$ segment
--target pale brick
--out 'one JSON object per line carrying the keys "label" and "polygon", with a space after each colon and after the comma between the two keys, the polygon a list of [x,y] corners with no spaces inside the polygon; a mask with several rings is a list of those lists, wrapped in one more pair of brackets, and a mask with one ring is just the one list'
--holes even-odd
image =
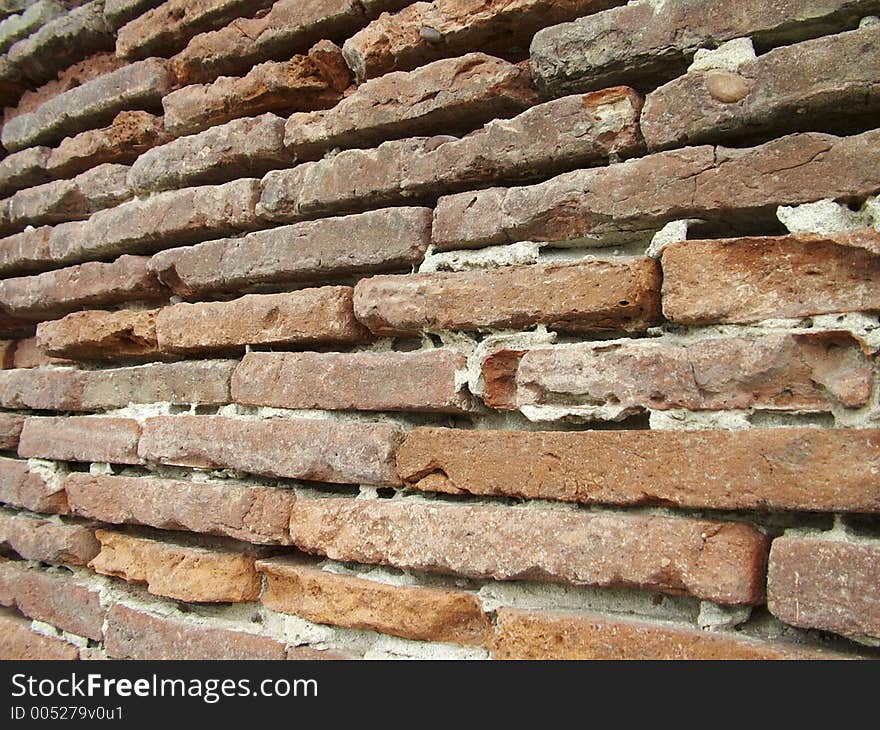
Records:
{"label": "pale brick", "polygon": [[109,312],[93,311],[74,312],[59,320],[40,323],[37,328],[37,341],[42,349],[50,354],[83,361],[156,359],[160,357],[157,338],[155,321],[158,310],[123,310]]}
{"label": "pale brick", "polygon": [[105,0],[104,5],[104,14],[107,21],[113,29],[119,29],[127,23],[133,20],[148,10],[160,4],[163,0]]}
{"label": "pale brick", "polygon": [[30,628],[30,621],[22,617],[10,610],[0,611],[0,660],[75,660],[79,658],[79,651],[77,647],[59,638],[52,637],[37,633]]}
{"label": "pale brick", "polygon": [[[30,470],[28,462],[16,459],[0,458],[0,502],[36,512],[43,512],[65,514],[69,511],[66,495],[60,480],[52,479],[37,471]],[[20,417],[13,417],[19,421],[18,428],[19,432],[24,419]],[[6,448],[16,449],[18,439],[16,434],[15,443]],[[5,419],[9,414],[0,414]]]}
{"label": "pale brick", "polygon": [[163,464],[201,468],[228,468],[267,476],[336,483],[394,485],[399,483],[394,466],[394,453],[404,434],[394,425],[375,423],[350,423],[312,419],[249,419],[208,416],[172,416],[147,419],[139,447],[141,457],[148,461]]}
{"label": "pale brick", "polygon": [[51,227],[46,226],[27,230],[0,239],[0,272],[4,275],[28,273],[46,268],[48,260],[50,262],[49,242],[52,231]]}
{"label": "pale brick", "polygon": [[117,417],[74,416],[70,417],[31,417],[26,419],[20,439],[18,451],[20,457],[53,459],[67,461],[104,462],[123,464],[136,464],[140,461],[136,453],[141,430],[136,420]]}
{"label": "pale brick", "polygon": [[99,546],[92,528],[80,524],[55,522],[57,521],[19,514],[3,508],[0,512],[0,543],[8,547],[24,559],[56,564],[86,565],[98,552]]}
{"label": "pale brick", "polygon": [[30,5],[19,14],[9,16],[0,23],[0,52],[6,51],[13,43],[32,34],[42,26],[65,12],[64,8],[52,0],[40,0]]}
{"label": "pale brick", "polygon": [[31,147],[9,155],[0,162],[0,195],[10,195],[17,190],[41,184],[51,179],[47,166],[52,150],[46,147]]}

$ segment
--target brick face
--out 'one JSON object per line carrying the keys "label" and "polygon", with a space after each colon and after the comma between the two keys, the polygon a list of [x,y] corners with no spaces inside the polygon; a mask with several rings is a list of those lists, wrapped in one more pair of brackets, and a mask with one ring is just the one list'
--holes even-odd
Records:
{"label": "brick face", "polygon": [[0,615],[0,659],[7,660],[74,660],[79,658],[79,652],[76,646],[61,639],[40,634],[31,629],[29,621],[10,611],[2,611]]}
{"label": "brick face", "polygon": [[89,527],[74,523],[61,523],[41,518],[23,515],[8,510],[0,510],[0,542],[24,559],[56,564],[85,565],[98,553],[98,545],[93,530]]}
{"label": "brick face", "polygon": [[67,496],[62,486],[58,482],[30,469],[26,461],[6,458],[0,458],[0,502],[36,512],[44,512],[64,514],[68,512]]}
{"label": "brick face", "polygon": [[75,416],[71,417],[53,417],[27,418],[21,434],[18,451],[19,456],[28,458],[33,457],[66,461],[107,462],[123,464],[139,464],[137,450],[141,429],[136,420],[116,417],[101,417]]}

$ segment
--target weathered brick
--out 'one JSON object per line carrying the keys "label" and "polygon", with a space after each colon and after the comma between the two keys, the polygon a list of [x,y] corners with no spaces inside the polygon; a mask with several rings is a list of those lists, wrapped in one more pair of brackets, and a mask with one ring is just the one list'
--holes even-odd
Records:
{"label": "weathered brick", "polygon": [[51,227],[45,227],[30,229],[0,239],[0,271],[3,275],[27,273],[45,268],[50,259],[49,242],[52,231]]}
{"label": "weathered brick", "polygon": [[[880,27],[869,26],[862,29],[778,48],[739,66],[735,72],[720,70],[694,70],[668,83],[648,95],[641,119],[641,127],[649,149],[659,149],[773,133],[840,127],[880,113]],[[723,93],[732,83],[739,86],[731,96]]]}
{"label": "weathered brick", "polygon": [[14,361],[15,353],[18,343],[16,340],[0,340],[0,369],[7,369],[15,367]]}
{"label": "weathered brick", "polygon": [[229,402],[229,383],[236,361],[207,360],[192,362],[162,363],[108,370],[45,369],[0,371],[0,406],[7,408],[71,411],[93,411],[125,407],[131,404],[167,402],[187,404],[224,404]]}
{"label": "weathered brick", "polygon": [[279,344],[358,343],[368,339],[367,333],[355,318],[352,302],[353,290],[349,287],[327,287],[304,289],[284,294],[247,295],[228,302],[183,303],[160,309],[156,319],[156,329],[160,350],[166,352],[189,353],[235,350],[254,344]]}
{"label": "weathered brick", "polygon": [[45,24],[64,13],[64,8],[52,0],[41,0],[31,4],[19,14],[9,16],[0,23],[0,52],[6,51],[13,43],[32,34]]}
{"label": "weathered brick", "polygon": [[83,361],[156,359],[160,356],[155,321],[158,310],[123,310],[109,312],[99,311],[74,312],[59,320],[42,322],[37,326],[37,341],[42,349],[50,354]]}
{"label": "weathered brick", "polygon": [[[358,410],[403,410],[447,412],[459,412],[472,409],[472,404],[467,394],[457,382],[457,374],[466,368],[467,361],[464,356],[451,350],[437,349],[423,352],[401,353],[395,352],[373,353],[278,353],[262,352],[246,354],[232,378],[232,399],[238,403],[297,409]],[[4,374],[0,370],[0,384]]]}
{"label": "weathered brick", "polygon": [[152,301],[167,300],[168,293],[147,268],[148,258],[124,255],[111,263],[89,262],[36,275],[0,280],[0,306],[8,313],[21,317],[36,319],[62,315],[82,307],[111,305],[133,300]]}
{"label": "weathered brick", "polygon": [[24,73],[31,82],[39,84],[50,80],[61,70],[99,51],[112,50],[114,41],[112,31],[106,22],[103,13],[103,2],[96,1],[84,4],[50,21],[30,36],[15,43],[8,51],[8,60]]}
{"label": "weathered brick", "polygon": [[598,430],[578,432],[474,431],[420,428],[409,431],[396,456],[398,472],[406,486],[436,492],[549,499],[589,503],[625,505],[651,504],[693,508],[790,510],[834,512],[880,512],[880,501],[873,474],[880,462],[880,431],[796,428],[725,431]]}
{"label": "weathered brick", "polygon": [[716,338],[685,344],[670,340],[627,340],[610,343],[588,343],[528,351],[521,356],[514,379],[508,385],[485,376],[490,402],[540,417],[543,412],[551,416],[554,410],[588,415],[598,409],[599,416],[616,418],[650,409],[684,408],[688,410],[766,408],[777,410],[829,411],[836,405],[854,408],[867,404],[873,386],[872,367],[857,339],[845,331],[802,334],[777,333],[765,336]]}
{"label": "weathered brick", "polygon": [[[184,50],[173,58],[172,64],[179,82],[184,85],[210,82],[220,76],[240,76],[259,63],[268,60],[285,61],[295,54],[304,52],[309,46],[322,39],[342,40],[367,22],[363,12],[366,4],[357,0],[277,0],[266,15],[256,18],[238,20],[219,30],[201,34],[192,39]],[[400,4],[402,0],[384,0],[376,4],[376,13]]]}
{"label": "weathered brick", "polygon": [[579,585],[626,586],[672,593],[689,593],[715,602],[729,604],[756,603],[761,600],[768,542],[762,534],[745,523],[726,523],[687,518],[600,512],[595,513],[489,506],[438,504],[413,500],[364,500],[330,498],[297,500],[291,515],[291,539],[299,548],[335,559],[502,580],[540,579]]}
{"label": "weathered brick", "polygon": [[[65,139],[51,152],[45,165],[48,172],[57,177],[65,177],[82,172],[97,164],[106,163],[130,164],[141,155],[157,145],[164,143],[167,139],[162,118],[143,111],[122,111],[117,114],[109,126],[99,129],[89,130]],[[26,150],[15,154],[25,154]]]}
{"label": "weathered brick", "polygon": [[222,482],[196,482],[161,478],[94,475],[73,472],[65,477],[63,485],[72,512],[81,516],[116,524],[129,523],[229,537],[256,544],[288,544],[290,511],[296,498],[295,491],[288,489],[253,486],[226,480]]}
{"label": "weathered brick", "polygon": [[86,565],[98,552],[99,546],[92,528],[80,524],[62,523],[36,517],[23,515],[3,508],[0,512],[0,544],[6,545],[24,559],[56,564]]}
{"label": "weathered brick", "polygon": [[284,147],[284,119],[269,113],[257,117],[237,119],[191,136],[182,137],[146,152],[132,166],[128,183],[138,192],[157,191],[195,185],[220,183],[242,177],[263,175],[269,170],[289,164],[291,159]]}
{"label": "weathered brick", "polygon": [[248,419],[205,416],[170,416],[147,419],[140,442],[140,454],[145,460],[163,464],[204,468],[230,468],[261,475],[335,483],[393,485],[399,483],[394,466],[394,452],[404,436],[396,426],[376,423],[349,423],[312,419]]}
{"label": "weathered brick", "polygon": [[566,331],[639,331],[659,322],[659,267],[648,258],[632,258],[609,261],[587,261],[583,263],[504,267],[492,270],[416,274],[399,276],[379,276],[360,281],[355,288],[354,304],[357,317],[376,334],[417,334],[425,330],[477,330],[500,327],[520,328],[535,324]]}
{"label": "weathered brick", "polygon": [[612,617],[586,613],[572,613],[548,611],[533,611],[502,608],[498,611],[493,657],[504,660],[804,660],[846,658],[841,655],[808,646],[745,637],[730,633],[710,632],[625,618]]}
{"label": "weathered brick", "polygon": [[429,208],[397,207],[346,216],[307,221],[251,233],[243,237],[217,240],[185,248],[171,249],[154,254],[148,268],[180,297],[193,298],[209,293],[226,292],[242,293],[251,289],[286,283],[317,283],[341,276],[409,269],[423,260],[431,235],[432,212]]}
{"label": "weathered brick", "polygon": [[0,593],[11,599],[3,604],[15,608],[28,617],[48,623],[63,630],[98,641],[102,639],[102,627],[105,613],[100,603],[100,593],[73,579],[69,574],[29,568],[15,561],[2,561],[0,565]]}
{"label": "weathered brick", "polygon": [[0,449],[9,450],[16,450],[24,418],[20,415],[8,413],[0,413]]}
{"label": "weathered brick", "polygon": [[[59,479],[54,479],[29,468],[28,462],[16,459],[0,458],[0,502],[38,512],[43,512],[64,514],[68,513],[68,503],[64,489]],[[12,419],[18,421],[17,429],[19,434],[24,418],[8,414],[0,414],[7,423]],[[15,434],[15,443],[3,447],[13,449],[17,448],[18,434]]]}
{"label": "weathered brick", "polygon": [[[395,70],[409,70],[444,56],[454,56],[478,49],[488,52],[498,52],[508,55],[524,54],[534,33],[541,28],[602,10],[616,4],[616,0],[555,0],[549,4],[540,0],[435,0],[431,2],[416,2],[393,15],[383,15],[348,40],[344,46],[345,58],[360,80],[376,77]],[[421,31],[426,27],[439,33],[440,41]]]}
{"label": "weathered brick", "polygon": [[793,134],[753,148],[740,149],[705,146],[662,152],[606,167],[565,173],[543,183],[518,188],[494,188],[440,198],[435,213],[433,240],[439,251],[482,246],[525,240],[559,240],[588,238],[613,241],[649,236],[670,221],[696,217],[715,224],[776,225],[775,207],[832,198],[864,197],[880,190],[878,158],[880,131],[875,130],[848,137],[814,133]]}
{"label": "weathered brick", "polygon": [[25,149],[5,157],[0,163],[0,195],[9,195],[17,190],[41,184],[52,179],[46,167],[52,151],[46,147],[39,146]]}
{"label": "weathered brick", "polygon": [[594,15],[539,31],[534,37],[530,50],[531,66],[537,82],[544,93],[555,96],[599,88],[621,83],[634,83],[647,86],[671,79],[683,73],[695,51],[701,47],[716,47],[720,42],[750,35],[760,51],[843,29],[856,27],[863,16],[877,13],[876,0],[813,0],[807,4],[797,0],[768,3],[761,0],[744,0],[738,4],[736,13],[719,13],[717,5],[710,0],[667,0],[661,4],[648,0],[639,0]]}
{"label": "weathered brick", "polygon": [[474,594],[459,590],[391,585],[355,577],[327,572],[299,561],[286,558],[273,558],[257,561],[257,569],[268,578],[262,601],[268,608],[302,617],[310,621],[364,630],[370,630],[416,640],[445,642],[469,645],[481,645],[487,642],[491,631],[491,624],[479,600]]}
{"label": "weathered brick", "polygon": [[70,365],[74,362],[61,358],[53,357],[47,354],[39,345],[35,337],[19,340],[16,343],[12,366],[15,368],[34,368],[49,365]]}
{"label": "weathered brick", "polygon": [[9,610],[0,611],[0,660],[75,660],[79,658],[79,651],[76,646],[56,637],[45,636],[34,631],[30,628],[30,621]]}
{"label": "weathered brick", "polygon": [[285,659],[285,644],[273,638],[194,621],[190,622],[182,618],[155,615],[117,602],[109,609],[105,644],[108,655],[117,659],[166,660],[172,659],[185,660]]}
{"label": "weathered brick", "polygon": [[258,599],[262,583],[254,567],[255,553],[217,546],[206,547],[164,542],[141,536],[103,529],[95,530],[95,535],[100,542],[100,552],[90,561],[89,566],[98,573],[121,578],[128,582],[146,584],[147,592],[183,601],[200,602],[245,602]]}
{"label": "weathered brick", "polygon": [[220,27],[242,15],[251,15],[272,4],[272,0],[167,0],[155,8],[147,11],[118,30],[116,42],[116,55],[129,59],[142,59],[151,56],[169,56],[181,50],[194,35]]}
{"label": "weathered brick", "polygon": [[66,136],[110,123],[119,112],[125,110],[155,110],[171,86],[171,77],[161,59],[148,59],[116,70],[63,93],[44,103],[35,111],[15,117],[7,122],[2,128],[2,143],[8,150],[13,151],[37,144],[49,144],[61,141]]}
{"label": "weathered brick", "polygon": [[118,29],[141,15],[148,10],[160,4],[163,0],[105,0],[104,5],[104,13],[107,21],[113,29]]}
{"label": "weathered brick", "polygon": [[457,58],[440,60],[412,71],[391,73],[363,84],[334,107],[326,111],[302,112],[291,115],[286,124],[285,143],[298,160],[318,159],[331,148],[371,147],[393,138],[435,133],[465,132],[494,119],[508,117],[521,112],[537,101],[526,68],[480,53],[471,53]]}
{"label": "weathered brick", "polygon": [[103,164],[95,167],[69,180],[58,180],[17,192],[10,200],[9,208],[12,225],[19,229],[29,225],[39,225],[86,219],[94,212],[114,206],[132,197],[127,181],[129,168],[123,165]]}
{"label": "weathered brick", "polygon": [[151,253],[171,246],[187,244],[255,228],[255,208],[260,196],[260,180],[244,178],[221,185],[185,188],[133,200],[110,209],[98,212],[85,221],[62,224],[53,228],[50,239],[50,256],[53,261],[67,262],[126,253]]}
{"label": "weathered brick", "polygon": [[880,602],[877,595],[880,582],[880,540],[851,541],[821,534],[789,534],[774,540],[771,550],[768,577],[768,607],[773,614],[786,623],[805,628],[814,628],[852,636],[880,638]]}
{"label": "weathered brick", "polygon": [[289,113],[295,111],[308,111],[330,107],[338,102],[350,81],[350,74],[338,47],[328,41],[322,41],[310,50],[308,55],[298,55],[286,61],[266,62],[255,66],[242,77],[222,77],[209,84],[187,86],[166,96],[163,100],[166,128],[175,135],[191,134],[242,116],[253,116],[267,112]]}
{"label": "weathered brick", "polygon": [[103,462],[126,464],[136,464],[140,461],[137,455],[137,448],[141,430],[137,422],[132,419],[113,417],[74,416],[70,417],[27,417],[21,434],[18,451],[20,457],[54,459],[68,461]]}
{"label": "weathered brick", "polygon": [[269,172],[264,179],[260,210],[265,217],[279,221],[427,199],[489,181],[526,180],[607,159],[611,155],[628,156],[642,147],[637,121],[642,99],[631,89],[620,87],[584,96],[568,97],[538,105],[508,120],[498,120],[461,139],[419,137],[386,142],[371,150],[348,150],[327,159],[306,163],[292,169]]}
{"label": "weathered brick", "polygon": [[692,325],[715,323],[745,323],[774,318],[798,317],[835,312],[880,310],[880,233],[868,230],[823,235],[801,234],[764,238],[750,237],[721,240],[692,240],[668,245],[662,252],[663,279],[662,300],[665,317],[674,322]]}
{"label": "weathered brick", "polygon": [[25,91],[25,81],[19,69],[10,63],[6,55],[0,55],[0,105],[7,106],[12,105],[17,103]]}

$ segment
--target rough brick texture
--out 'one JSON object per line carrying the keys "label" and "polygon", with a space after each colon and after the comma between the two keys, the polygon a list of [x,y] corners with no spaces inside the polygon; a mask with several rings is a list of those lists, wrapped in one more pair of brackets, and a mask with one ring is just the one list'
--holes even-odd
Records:
{"label": "rough brick texture", "polygon": [[2,611],[0,615],[0,659],[7,660],[75,660],[79,658],[79,651],[76,646],[62,639],[45,635],[38,633],[30,628],[30,621],[23,618],[11,611]]}
{"label": "rough brick texture", "polygon": [[111,312],[97,310],[71,313],[62,319],[40,323],[37,329],[37,341],[42,349],[50,354],[82,361],[105,360],[156,359],[159,355],[155,321],[157,310],[122,310]]}
{"label": "rough brick texture", "polygon": [[93,529],[84,525],[69,523],[60,523],[47,519],[15,513],[4,509],[0,511],[0,542],[24,559],[56,564],[85,565],[98,553],[99,546]]}
{"label": "rough brick texture", "polygon": [[[59,478],[43,474],[37,469],[31,469],[26,461],[6,458],[1,458],[0,463],[0,502],[36,512],[65,514],[69,511],[66,493]],[[7,414],[3,414],[5,421],[15,419],[18,423],[14,442],[4,447],[14,450],[18,442],[18,438],[24,418],[15,415],[7,419]]]}
{"label": "rough brick texture", "polygon": [[124,464],[138,464],[137,448],[141,430],[136,420],[126,418],[75,416],[71,417],[55,417],[27,418],[23,427],[18,448],[19,457],[54,459],[64,461],[106,462]]}

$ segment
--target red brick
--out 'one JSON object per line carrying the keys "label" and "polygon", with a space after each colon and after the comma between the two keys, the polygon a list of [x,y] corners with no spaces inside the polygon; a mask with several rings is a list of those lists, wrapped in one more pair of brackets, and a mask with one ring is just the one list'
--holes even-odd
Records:
{"label": "red brick", "polygon": [[26,419],[20,439],[18,452],[20,457],[53,459],[65,461],[102,462],[125,464],[138,464],[137,448],[141,430],[137,422],[132,419],[113,417],[72,416],[68,417],[31,417]]}
{"label": "red brick", "polygon": [[73,523],[62,523],[36,517],[23,515],[3,508],[0,512],[0,544],[4,544],[24,559],[56,564],[86,565],[98,552],[99,548],[93,529],[84,525]]}
{"label": "red brick", "polygon": [[23,618],[11,611],[0,611],[0,660],[75,660],[79,658],[79,652],[76,646],[58,638],[46,636],[33,631],[30,627],[30,621]]}
{"label": "red brick", "polygon": [[367,341],[369,335],[355,318],[352,302],[353,290],[349,287],[325,287],[280,294],[249,295],[227,302],[207,302],[192,304],[177,304],[160,310],[156,319],[156,331],[160,350],[171,353],[193,353],[236,350],[248,345],[341,343],[352,344]]}
{"label": "red brick", "polygon": [[769,541],[749,524],[716,522],[683,517],[484,506],[457,505],[410,500],[324,498],[298,500],[291,515],[291,538],[298,547],[336,560],[388,564],[396,567],[500,580],[538,580],[607,587],[630,587],[672,593],[688,593],[714,602],[727,604],[760,603]]}
{"label": "red brick", "polygon": [[[65,491],[59,480],[55,480],[35,471],[31,471],[26,461],[14,459],[0,458],[0,502],[34,511],[65,514],[69,511]],[[24,418],[19,419],[22,423]]]}
{"label": "red brick", "polygon": [[444,273],[429,273],[400,276],[379,276],[360,281],[355,288],[354,306],[357,317],[375,334],[417,334],[425,330],[433,331],[451,329],[474,331],[492,328],[521,328],[541,323],[552,329],[581,332],[602,331],[639,331],[659,322],[659,268],[653,260],[644,257],[609,261],[590,261],[574,264],[549,264],[503,267],[498,269]]}
{"label": "red brick", "polygon": [[397,484],[392,456],[403,435],[395,426],[376,423],[349,423],[312,419],[258,419],[188,416],[147,418],[139,448],[141,456],[151,462],[200,468],[228,468],[269,476],[337,483]]}
{"label": "red brick", "polygon": [[547,611],[531,611],[503,608],[498,611],[494,650],[495,659],[544,660],[805,660],[847,658],[841,655],[806,646],[748,638],[729,633],[710,632],[625,618],[608,617],[587,613],[571,613]]}
{"label": "red brick", "polygon": [[98,573],[121,578],[127,582],[145,584],[148,592],[182,601],[195,602],[245,602],[258,599],[261,588],[260,578],[254,567],[254,553],[240,550],[177,544],[103,529],[94,531],[101,545],[99,553],[90,561],[89,566]]}
{"label": "red brick", "polygon": [[228,481],[210,483],[148,477],[130,477],[71,473],[65,477],[63,484],[71,510],[75,514],[108,523],[129,523],[229,537],[257,544],[288,544],[290,511],[297,495],[291,489],[254,486]]}
{"label": "red brick", "polygon": [[36,368],[51,365],[72,365],[73,361],[62,358],[53,357],[47,354],[40,346],[35,336],[27,339],[18,340],[16,343],[12,367],[17,368]]}
{"label": "red brick", "polygon": [[15,367],[14,362],[15,352],[17,348],[17,342],[14,340],[0,340],[0,369],[7,369]]}
{"label": "red brick", "polygon": [[105,646],[109,656],[118,659],[163,660],[172,659],[185,660],[285,659],[285,643],[269,637],[242,631],[238,631],[204,622],[198,623],[181,618],[154,615],[143,610],[117,603],[109,610]]}
{"label": "red brick", "polygon": [[52,572],[26,567],[21,563],[3,560],[0,564],[0,593],[11,599],[4,604],[15,608],[28,617],[48,623],[60,629],[98,641],[102,640],[102,629],[105,612],[101,605],[99,592],[77,581],[66,572]]}
{"label": "red brick", "polygon": [[852,636],[880,638],[880,540],[848,540],[838,535],[814,534],[788,534],[773,541],[768,572],[768,607],[775,616],[786,623],[804,628],[813,628]]}
{"label": "red brick", "polygon": [[492,626],[479,600],[474,594],[458,590],[391,585],[325,571],[294,560],[273,558],[257,561],[257,569],[267,577],[267,585],[261,601],[271,609],[299,616],[313,622],[379,632],[416,640],[445,642],[469,645],[481,645],[487,642]]}
{"label": "red brick", "polygon": [[450,350],[438,349],[424,352],[402,353],[393,352],[373,353],[248,353],[237,368],[232,381],[232,399],[239,403],[297,409],[359,410],[399,410],[459,412],[473,408],[470,399],[457,382],[457,374],[467,367],[466,357]]}
{"label": "red brick", "polygon": [[155,321],[158,310],[121,310],[113,312],[95,311],[74,312],[59,320],[39,323],[36,339],[40,347],[48,353],[82,361],[105,360],[156,359],[159,355]]}
{"label": "red brick", "polygon": [[576,502],[627,505],[652,504],[694,508],[802,510],[826,512],[879,512],[880,502],[873,473],[880,467],[880,430],[841,430],[802,428],[751,429],[743,431],[701,430],[697,431],[599,430],[575,432],[473,431],[417,427],[408,433],[397,454],[398,473],[408,487],[448,493],[551,499]]}
{"label": "red brick", "polygon": [[20,434],[24,419],[22,415],[7,413],[0,413],[0,449],[16,450]]}
{"label": "red brick", "polygon": [[875,310],[880,308],[880,235],[868,229],[824,235],[798,234],[775,237],[749,237],[720,240],[692,240],[668,245],[662,252],[664,316],[677,323],[692,325],[716,323],[747,323],[771,318],[800,317],[826,313]]}

